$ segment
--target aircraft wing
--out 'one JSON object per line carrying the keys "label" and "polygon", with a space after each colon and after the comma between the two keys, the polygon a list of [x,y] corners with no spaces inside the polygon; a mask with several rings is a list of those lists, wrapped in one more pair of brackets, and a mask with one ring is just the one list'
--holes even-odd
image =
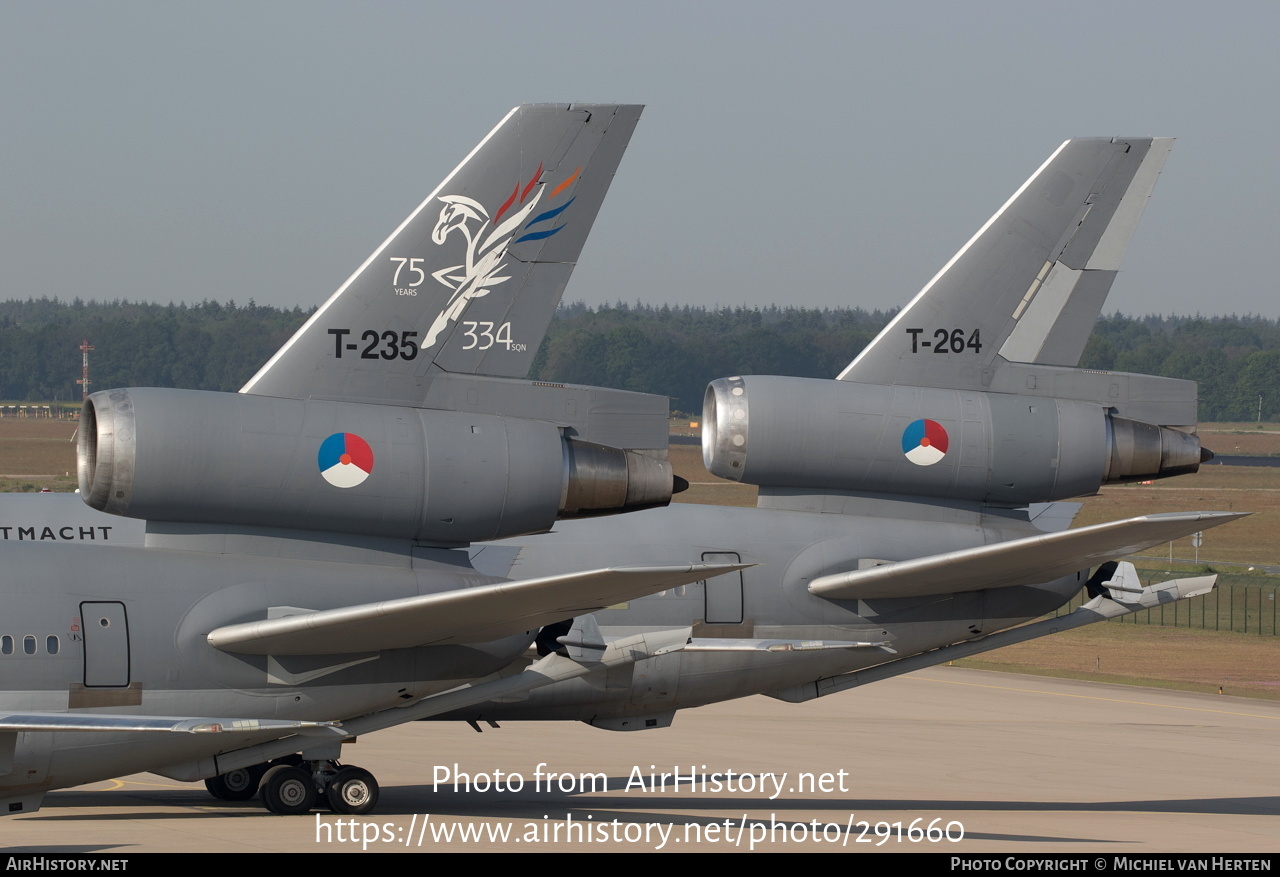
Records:
{"label": "aircraft wing", "polygon": [[679,565],[608,568],[483,586],[224,626],[211,631],[207,639],[215,648],[239,654],[282,655],[344,654],[429,645],[483,642],[535,629],[549,623],[592,612],[616,603],[745,568],[743,564],[683,564]]}
{"label": "aircraft wing", "polygon": [[831,599],[857,599],[928,596],[1031,584],[1043,582],[1243,517],[1244,513],[1210,512],[1191,512],[1148,515],[1055,533],[1051,533],[815,578],[808,586],[812,594]]}
{"label": "aircraft wing", "polygon": [[0,732],[163,732],[201,734],[206,733],[262,734],[272,737],[295,734],[311,735],[330,733],[339,723],[300,721],[199,717],[174,717],[92,713],[42,712],[0,713]]}

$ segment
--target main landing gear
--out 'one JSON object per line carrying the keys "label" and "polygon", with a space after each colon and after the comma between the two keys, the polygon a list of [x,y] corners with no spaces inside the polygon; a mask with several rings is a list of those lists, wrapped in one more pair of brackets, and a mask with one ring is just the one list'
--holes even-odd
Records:
{"label": "main landing gear", "polygon": [[271,812],[284,815],[303,815],[319,804],[343,815],[362,815],[373,811],[379,797],[379,785],[371,773],[359,767],[340,765],[333,761],[303,761],[300,756],[294,755],[273,762],[236,770],[205,780],[206,789],[217,799],[233,801],[247,800],[256,794],[260,795],[263,805]]}
{"label": "main landing gear", "polygon": [[210,794],[221,800],[234,801],[248,800],[257,794],[261,778],[269,766],[264,764],[231,771],[205,780],[205,785]]}

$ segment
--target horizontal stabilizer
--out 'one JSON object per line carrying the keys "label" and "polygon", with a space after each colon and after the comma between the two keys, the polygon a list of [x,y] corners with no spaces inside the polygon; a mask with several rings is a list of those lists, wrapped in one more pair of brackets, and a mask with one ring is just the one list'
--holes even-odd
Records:
{"label": "horizontal stabilizer", "polygon": [[1061,532],[1045,534],[816,578],[808,586],[815,595],[831,599],[859,599],[926,596],[1041,583],[1245,516],[1244,513],[1208,512],[1188,512],[1148,515]]}
{"label": "horizontal stabilizer", "polygon": [[440,644],[482,642],[539,628],[549,623],[589,613],[617,603],[744,568],[743,564],[683,564],[679,565],[610,568],[509,582],[220,627],[208,634],[209,643],[220,650],[242,654],[277,655],[342,654]]}
{"label": "horizontal stabilizer", "polygon": [[0,732],[161,732],[202,734],[206,733],[259,734],[275,737],[291,734],[315,735],[332,733],[339,723],[274,720],[197,717],[173,717],[83,713],[28,712],[0,714]]}

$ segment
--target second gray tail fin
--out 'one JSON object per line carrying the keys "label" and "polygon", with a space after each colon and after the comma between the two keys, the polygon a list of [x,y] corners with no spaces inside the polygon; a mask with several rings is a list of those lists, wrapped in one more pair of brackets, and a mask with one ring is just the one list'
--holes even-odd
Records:
{"label": "second gray tail fin", "polygon": [[421,406],[435,374],[446,372],[523,378],[530,367],[642,110],[638,105],[545,105],[516,106],[242,389],[241,393],[296,398],[322,398]]}
{"label": "second gray tail fin", "polygon": [[838,377],[864,383],[982,389],[991,387],[992,374],[1007,362],[1054,366],[1076,366],[1173,141],[1169,138],[1087,138],[1066,141]]}

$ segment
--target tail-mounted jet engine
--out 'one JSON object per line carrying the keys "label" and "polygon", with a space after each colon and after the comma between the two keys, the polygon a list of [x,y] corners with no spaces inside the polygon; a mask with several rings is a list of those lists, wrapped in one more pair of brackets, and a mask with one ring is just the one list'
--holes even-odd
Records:
{"label": "tail-mounted jet engine", "polygon": [[770,376],[749,376],[715,380],[706,390],[703,417],[703,455],[706,468],[717,476],[765,487],[784,487],[914,495],[1009,505],[1047,501],[1094,493],[1101,484],[1151,479],[1193,472],[1213,454],[1202,450],[1197,437],[1178,430],[1121,418],[1105,405],[1050,397]]}
{"label": "tail-mounted jet engine", "polygon": [[147,520],[280,527],[372,535],[450,545],[544,531],[560,516],[615,513],[669,503],[675,482],[667,460],[575,439],[550,422],[480,413],[169,389],[137,388],[95,392],[84,403],[78,448],[78,476],[82,498],[98,510]]}

